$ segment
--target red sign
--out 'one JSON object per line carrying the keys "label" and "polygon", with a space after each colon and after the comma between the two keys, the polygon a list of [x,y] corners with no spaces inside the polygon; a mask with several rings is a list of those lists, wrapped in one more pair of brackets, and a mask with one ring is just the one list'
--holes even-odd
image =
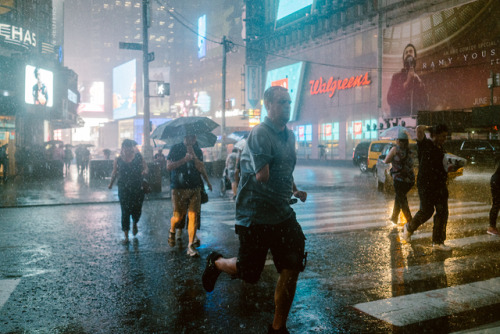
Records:
{"label": "red sign", "polygon": [[330,139],[332,135],[332,128],[331,124],[327,124],[325,127],[325,134],[326,138]]}
{"label": "red sign", "polygon": [[354,125],[354,135],[361,135],[362,133],[362,122],[355,122]]}
{"label": "red sign", "polygon": [[271,86],[280,86],[286,89],[288,89],[288,78],[284,78],[286,79],[282,79],[274,81],[271,84]]}
{"label": "red sign", "polygon": [[310,81],[310,94],[313,95],[329,93],[330,99],[334,95],[337,90],[341,90],[348,89],[361,86],[372,84],[367,71],[364,75],[360,75],[353,77],[342,79],[335,79],[331,76],[328,81],[324,80],[321,76],[319,79]]}

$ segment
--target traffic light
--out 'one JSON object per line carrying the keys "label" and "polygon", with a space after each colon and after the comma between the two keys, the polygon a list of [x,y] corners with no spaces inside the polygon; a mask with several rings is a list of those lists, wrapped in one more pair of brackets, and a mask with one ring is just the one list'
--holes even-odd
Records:
{"label": "traffic light", "polygon": [[169,96],[170,94],[170,85],[169,83],[159,82],[157,85],[157,95],[160,96]]}

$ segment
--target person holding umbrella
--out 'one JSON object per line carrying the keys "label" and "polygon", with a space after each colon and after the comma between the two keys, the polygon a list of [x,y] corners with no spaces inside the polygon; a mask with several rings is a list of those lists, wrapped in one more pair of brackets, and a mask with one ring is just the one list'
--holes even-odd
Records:
{"label": "person holding umbrella", "polygon": [[203,154],[197,142],[197,138],[195,134],[186,134],[184,138],[183,142],[177,144],[172,147],[167,157],[167,170],[171,172],[171,182],[173,210],[169,235],[168,242],[171,247],[175,247],[176,241],[175,230],[182,222],[183,217],[187,214],[188,218],[188,228],[189,242],[187,250],[187,254],[192,257],[199,256],[199,252],[195,248],[197,243],[196,232],[198,228],[198,218],[200,214],[201,206],[201,197],[200,192],[203,185],[202,176],[208,187],[212,192],[212,186],[208,178],[203,162]]}
{"label": "person holding umbrella", "polygon": [[137,225],[142,212],[142,206],[144,198],[144,193],[142,187],[143,175],[148,173],[147,164],[136,147],[137,143],[129,139],[125,139],[122,143],[120,156],[115,159],[110,183],[108,188],[111,189],[116,178],[118,177],[118,193],[122,215],[121,223],[125,238],[124,243],[129,243],[130,217],[132,217],[133,223],[133,233],[134,237],[138,233],[138,229]]}

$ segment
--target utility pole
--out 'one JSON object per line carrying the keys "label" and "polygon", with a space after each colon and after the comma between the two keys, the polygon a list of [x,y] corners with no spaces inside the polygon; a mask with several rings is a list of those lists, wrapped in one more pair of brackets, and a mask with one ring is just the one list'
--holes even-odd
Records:
{"label": "utility pole", "polygon": [[143,37],[143,83],[144,107],[143,123],[143,151],[144,157],[147,162],[152,161],[153,155],[153,150],[150,144],[150,116],[149,83],[149,61],[151,61],[148,51],[148,41],[149,37],[148,30],[148,14],[149,0],[143,0],[142,3]]}
{"label": "utility pole", "polygon": [[222,59],[222,102],[221,111],[222,109],[221,117],[222,121],[221,128],[221,158],[224,159],[226,154],[225,149],[225,142],[226,122],[225,118],[226,106],[226,64],[227,42],[226,36],[223,36],[222,43],[222,49],[223,47],[222,54],[223,52]]}

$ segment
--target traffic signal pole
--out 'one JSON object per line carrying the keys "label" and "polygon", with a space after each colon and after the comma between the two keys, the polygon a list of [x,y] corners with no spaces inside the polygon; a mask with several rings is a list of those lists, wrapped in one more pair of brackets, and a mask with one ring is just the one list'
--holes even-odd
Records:
{"label": "traffic signal pole", "polygon": [[149,68],[148,41],[149,37],[148,30],[148,14],[149,0],[143,0],[142,3],[143,39],[143,92],[144,98],[143,123],[143,153],[145,160],[149,162],[153,160],[153,150],[150,144],[150,103],[149,96],[150,98],[149,85]]}
{"label": "traffic signal pole", "polygon": [[222,122],[221,127],[221,157],[224,159],[226,155],[224,151],[225,149],[225,143],[226,121],[225,117],[226,105],[226,65],[227,41],[226,36],[223,36],[222,45],[223,48],[222,53],[222,100],[221,111],[222,109],[221,118]]}

